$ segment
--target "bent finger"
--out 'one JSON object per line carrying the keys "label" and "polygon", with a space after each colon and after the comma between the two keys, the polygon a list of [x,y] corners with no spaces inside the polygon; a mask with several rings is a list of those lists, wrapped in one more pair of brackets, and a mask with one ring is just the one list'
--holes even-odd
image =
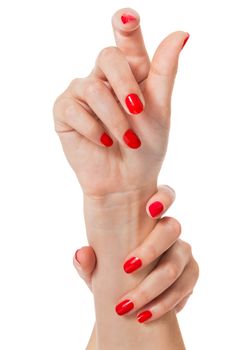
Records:
{"label": "bent finger", "polygon": [[164,217],[157,223],[155,227],[142,243],[128,256],[126,261],[123,266],[126,273],[130,273],[134,272],[140,268],[144,268],[161,256],[161,255],[171,247],[181,234],[181,226],[179,222],[175,219],[171,217]]}
{"label": "bent finger", "polygon": [[172,286],[157,298],[146,306],[146,309],[137,314],[137,318],[140,323],[149,322],[158,319],[171,310],[175,309],[178,304],[182,302],[184,304],[192,293],[194,287],[198,278],[198,271],[194,262],[194,260],[188,264],[183,273]]}
{"label": "bent finger", "polygon": [[132,130],[129,122],[126,117],[124,113],[116,101],[111,92],[104,82],[98,79],[91,77],[84,79],[77,79],[72,82],[69,87],[69,90],[73,98],[77,99],[84,103],[87,103],[90,108],[97,116],[103,124],[111,133],[118,141],[123,147],[127,146],[130,148],[138,148],[141,146],[141,142],[138,136]]}
{"label": "bent finger", "polygon": [[113,144],[113,140],[108,131],[104,129],[103,125],[90,113],[80,104],[71,98],[64,98],[63,104],[63,108],[60,108],[58,120],[60,123],[56,122],[57,126],[56,130],[58,134],[75,130],[79,134],[85,137],[94,143],[100,146],[111,147]]}
{"label": "bent finger", "polygon": [[99,77],[102,74],[107,80],[114,91],[116,96],[127,114],[136,115],[140,114],[144,109],[145,105],[145,100],[142,93],[138,83],[135,78],[133,74],[129,64],[126,59],[126,58],[119,48],[113,46],[104,48],[99,54],[96,61],[95,67],[92,74]]}
{"label": "bent finger", "polygon": [[124,295],[121,302],[119,302],[115,308],[115,310],[118,315],[122,315],[134,312],[140,309],[152,301],[156,298],[171,286],[172,286],[177,279],[181,276],[184,270],[190,261],[190,249],[183,249],[183,244],[177,241],[160,260],[158,265],[137,287]]}
{"label": "bent finger", "polygon": [[162,185],[158,187],[158,192],[149,199],[146,206],[146,210],[148,215],[152,218],[158,218],[167,211],[167,209],[171,206],[175,199],[176,195],[174,190],[170,187],[166,185]]}

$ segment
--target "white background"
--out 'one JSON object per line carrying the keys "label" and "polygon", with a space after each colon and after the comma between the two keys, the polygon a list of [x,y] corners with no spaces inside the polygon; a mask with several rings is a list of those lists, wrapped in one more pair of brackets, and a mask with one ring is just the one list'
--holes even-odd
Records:
{"label": "white background", "polygon": [[52,108],[55,97],[64,90],[72,78],[86,76],[91,70],[98,52],[105,46],[114,45],[111,24],[111,17],[115,11],[123,7],[132,7],[140,13],[146,45],[151,57],[160,41],[173,30],[187,30],[191,35],[190,39],[182,53],[173,100],[172,127],[168,153],[160,178],[160,183],[166,183],[176,188],[177,200],[169,214],[179,218],[183,227],[183,237],[192,244],[194,254],[200,265],[200,278],[194,294],[184,311],[178,315],[183,335],[188,350],[207,349],[233,349],[232,330],[232,247],[232,162],[233,132],[232,81],[233,77],[232,22],[231,1],[172,0],[144,1],[78,1],[66,0],[14,1],[8,0],[0,4],[0,132],[1,171],[0,194],[0,235],[0,349],[5,350],[73,349],[84,350],[94,321],[92,297],[83,282],[78,277],[72,265],[72,257],[76,248],[86,244],[84,223],[82,215],[82,194],[78,183],[63,154],[58,138],[53,129]]}

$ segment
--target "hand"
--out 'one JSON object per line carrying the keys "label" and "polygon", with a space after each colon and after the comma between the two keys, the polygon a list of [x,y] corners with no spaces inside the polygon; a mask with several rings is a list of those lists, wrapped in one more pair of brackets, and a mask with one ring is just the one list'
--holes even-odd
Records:
{"label": "hand", "polygon": [[[154,228],[144,241],[132,252],[126,258],[126,262],[124,268],[126,272],[132,273],[147,266],[148,264],[152,264],[152,269],[143,281],[134,289],[123,296],[121,300],[132,300],[135,306],[133,312],[137,311],[138,321],[143,322],[146,320],[151,321],[159,318],[169,311],[173,309],[177,312],[183,309],[198,279],[199,271],[198,265],[196,261],[193,257],[190,245],[179,238],[181,231],[180,223],[175,219],[171,217],[164,217],[155,224]],[[92,275],[95,269],[96,261],[95,253],[92,247],[86,246],[77,251],[73,259],[73,263],[79,274],[84,280],[91,290]],[[164,186],[160,186],[157,193],[151,197],[147,203],[146,208],[148,215],[156,219],[170,207],[175,198],[175,193],[170,187]],[[157,204],[149,207],[153,203]],[[158,262],[155,268],[153,266]]]}
{"label": "hand", "polygon": [[55,128],[60,138],[66,156],[77,176],[85,194],[94,197],[100,197],[113,193],[122,193],[128,191],[133,191],[156,182],[166,152],[170,123],[170,105],[172,91],[178,64],[179,54],[189,36],[186,32],[176,32],[169,35],[158,47],[150,63],[139,25],[139,15],[133,9],[121,9],[114,14],[112,21],[117,47],[108,47],[102,50],[98,56],[93,70],[88,77],[74,79],[65,91],[57,99],[54,105],[54,114]]}

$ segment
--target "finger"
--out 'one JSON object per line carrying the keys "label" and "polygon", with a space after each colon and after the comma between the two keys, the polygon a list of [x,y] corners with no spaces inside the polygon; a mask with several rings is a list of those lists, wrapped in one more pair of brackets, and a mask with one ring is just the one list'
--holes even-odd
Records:
{"label": "finger", "polygon": [[185,269],[183,273],[177,281],[168,289],[161,295],[156,299],[146,306],[146,308],[137,315],[137,318],[140,323],[149,322],[158,319],[171,310],[175,309],[178,304],[183,305],[187,302],[188,297],[191,295],[198,278],[198,270],[194,261],[191,261]]}
{"label": "finger", "polygon": [[161,256],[161,255],[171,247],[181,234],[181,226],[179,222],[175,219],[171,217],[164,217],[157,223],[155,227],[142,244],[141,244],[127,257],[126,261],[123,266],[125,273],[131,273],[141,268],[144,268]]}
{"label": "finger", "polygon": [[148,94],[147,103],[157,116],[160,111],[162,120],[160,121],[163,122],[167,125],[170,115],[170,106],[171,98],[174,82],[178,67],[178,63],[179,55],[184,45],[189,37],[189,34],[181,31],[179,31],[171,34],[163,40],[157,49],[153,57],[149,74],[146,82],[145,89]]}
{"label": "finger", "polygon": [[100,146],[105,147],[111,147],[113,144],[113,140],[109,134],[100,123],[96,119],[93,114],[87,111],[82,105],[77,102],[72,98],[63,96],[55,102],[54,110],[55,118],[55,128],[58,134],[62,134],[74,131],[77,133],[76,137],[79,138],[85,137],[94,143]]}
{"label": "finger", "polygon": [[151,197],[147,203],[146,208],[147,213],[150,217],[158,219],[161,215],[165,213],[170,206],[171,206],[175,199],[175,191],[170,187],[166,185],[161,185],[163,186],[159,186],[158,191],[156,194]]}
{"label": "finger", "polygon": [[80,248],[82,249],[77,250],[73,258],[73,263],[79,275],[86,283],[91,290],[91,282],[92,274],[95,268],[96,264],[96,258],[95,253],[92,247],[88,246],[84,247]]}
{"label": "finger", "polygon": [[108,47],[103,49],[100,53],[97,58],[95,67],[91,74],[97,77],[105,77],[109,83],[125,111],[127,113],[133,115],[140,114],[143,110],[145,105],[145,101],[143,95],[139,86],[124,55],[119,48],[115,47]]}
{"label": "finger", "polygon": [[188,243],[185,250],[183,247],[183,243],[177,241],[160,260],[158,266],[133,290],[126,294],[115,308],[116,312],[120,315],[125,315],[123,314],[134,312],[140,309],[156,298],[173,284],[180,276],[183,272],[190,260],[190,251]]}
{"label": "finger", "polygon": [[124,8],[117,11],[112,17],[112,24],[116,45],[123,53],[127,60],[130,66],[132,72],[137,82],[139,83],[147,77],[149,72],[150,66],[150,60],[147,52],[145,46],[143,36],[141,31],[140,22],[140,17],[138,13],[134,10],[130,8]]}
{"label": "finger", "polygon": [[186,304],[192,293],[190,293],[190,294],[180,301],[175,307],[175,312],[178,313],[183,309]]}
{"label": "finger", "polygon": [[133,131],[130,126],[130,124],[126,117],[124,113],[120,108],[107,86],[101,80],[91,77],[93,78],[80,79],[76,79],[70,84],[69,91],[74,98],[79,100],[82,102],[87,103],[90,108],[94,112],[104,125],[118,141],[123,147],[127,146],[131,148],[138,148],[141,146],[141,142],[139,138]]}

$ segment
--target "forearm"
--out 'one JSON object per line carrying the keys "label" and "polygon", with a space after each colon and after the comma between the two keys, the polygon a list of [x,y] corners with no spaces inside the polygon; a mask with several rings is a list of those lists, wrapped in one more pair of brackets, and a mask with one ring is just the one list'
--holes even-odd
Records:
{"label": "forearm", "polygon": [[98,350],[133,349],[142,349],[147,350],[156,349],[183,350],[184,347],[175,315],[171,312],[159,320],[145,326],[137,323],[135,316],[125,316],[121,317],[116,314],[114,308],[124,293],[132,289],[143,279],[150,269],[151,266],[132,275],[125,274],[122,267],[124,260],[128,253],[132,250],[144,239],[154,226],[154,222],[148,217],[145,210],[146,202],[151,195],[156,192],[156,185],[152,184],[137,191],[120,194],[116,194],[100,199],[95,199],[84,196],[84,212],[87,231],[89,242],[95,250],[98,263],[93,278],[93,291],[95,300],[96,316],[96,342]]}

